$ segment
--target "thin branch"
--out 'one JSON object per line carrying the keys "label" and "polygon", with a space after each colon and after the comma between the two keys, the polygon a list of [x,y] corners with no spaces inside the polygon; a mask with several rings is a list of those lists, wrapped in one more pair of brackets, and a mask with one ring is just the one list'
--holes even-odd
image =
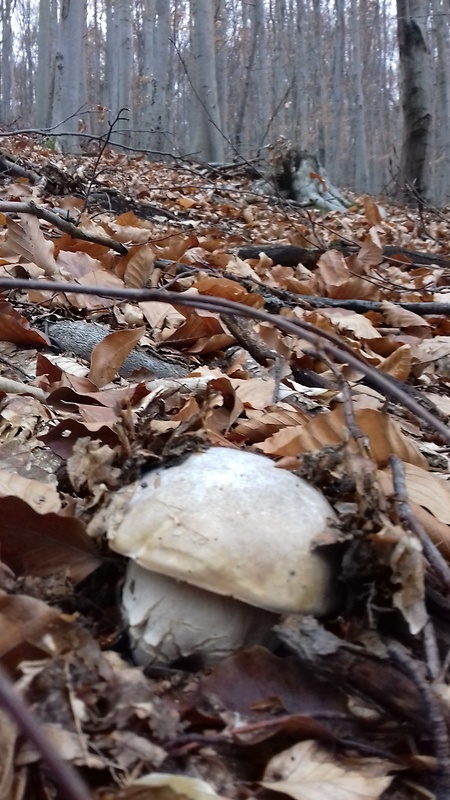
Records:
{"label": "thin branch", "polygon": [[450,443],[450,429],[425,408],[423,407],[397,383],[368,364],[363,357],[359,357],[350,350],[336,344],[334,340],[330,341],[331,337],[309,323],[298,320],[285,318],[252,308],[243,304],[220,298],[204,296],[194,296],[158,289],[117,289],[99,286],[93,287],[83,286],[76,283],[53,282],[45,280],[8,279],[0,278],[0,289],[8,290],[17,289],[33,289],[42,291],[85,294],[125,300],[164,302],[176,306],[183,306],[211,311],[218,314],[231,314],[270,323],[275,327],[285,333],[301,336],[317,350],[318,354],[323,353],[341,363],[347,364],[363,373],[380,392],[395,400],[408,409],[443,438],[446,442]]}
{"label": "thin branch", "polygon": [[[76,131],[69,131],[65,133],[61,133],[55,132],[50,128],[39,129],[35,128],[30,128],[14,131],[0,131],[0,137],[16,137],[19,135],[36,135],[44,137],[51,137],[53,138],[67,136],[83,138],[92,141],[103,141],[106,134],[97,135]],[[110,140],[109,144],[113,147],[116,147],[131,152],[168,157],[176,161],[180,160],[182,157],[175,155],[171,152],[159,151],[129,146]]]}
{"label": "thin branch", "polygon": [[0,703],[6,710],[19,728],[34,746],[48,766],[52,781],[66,800],[89,800],[90,796],[87,789],[75,771],[68,763],[63,760],[47,737],[39,724],[15,690],[14,686],[0,664]]}
{"label": "thin branch", "polygon": [[450,788],[450,742],[446,724],[439,700],[429,683],[424,678],[420,667],[403,646],[393,642],[387,645],[387,652],[392,660],[415,684],[422,698],[423,704],[427,714],[430,731],[433,738],[437,765],[437,784],[435,788],[436,800],[448,800]]}
{"label": "thin branch", "polygon": [[29,214],[41,219],[45,220],[73,238],[102,245],[113,250],[121,255],[126,255],[129,249],[124,245],[106,236],[87,233],[76,227],[76,225],[52,211],[37,205],[33,201],[23,202],[0,202],[0,212],[6,214],[6,213],[19,214]]}
{"label": "thin branch", "polygon": [[403,463],[399,457],[395,455],[391,455],[389,460],[392,474],[393,486],[395,494],[395,502],[400,519],[420,541],[425,556],[439,577],[446,589],[450,591],[450,567],[439,551],[429,538],[425,530],[413,514],[410,508],[404,474]]}
{"label": "thin branch", "polygon": [[99,151],[95,160],[92,172],[85,194],[84,204],[80,214],[86,210],[93,184],[96,179],[98,172],[98,167],[102,156],[111,138],[112,133],[116,124],[125,119],[120,115],[125,111],[129,111],[129,109],[123,106],[118,112],[112,123],[108,123],[108,131],[100,143]]}
{"label": "thin branch", "polygon": [[344,416],[346,426],[350,435],[360,448],[362,454],[366,457],[368,449],[368,438],[362,432],[357,423],[355,418],[353,401],[349,385],[341,373],[327,356],[319,354],[323,361],[329,368],[333,374],[340,392],[342,396]]}

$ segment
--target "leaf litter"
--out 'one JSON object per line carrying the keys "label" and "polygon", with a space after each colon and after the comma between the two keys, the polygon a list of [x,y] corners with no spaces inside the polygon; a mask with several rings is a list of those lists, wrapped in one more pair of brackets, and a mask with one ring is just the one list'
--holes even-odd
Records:
{"label": "leaf litter", "polygon": [[[334,362],[325,343],[331,340],[390,378],[442,423],[448,423],[449,323],[446,311],[450,270],[449,223],[444,216],[356,197],[349,211],[325,216],[255,195],[245,170],[230,167],[216,174],[194,164],[155,164],[110,153],[96,182],[101,191],[126,195],[131,209],[117,215],[92,203],[78,221],[85,238],[76,239],[27,213],[3,215],[0,233],[0,278],[30,278],[30,287],[4,291],[0,306],[0,568],[1,664],[59,756],[82,775],[88,798],[261,798],[283,793],[297,800],[445,797],[450,785],[449,706],[448,693],[450,513],[447,440],[351,364]],[[119,598],[126,561],[107,550],[100,518],[115,490],[139,478],[143,471],[214,444],[264,454],[321,489],[339,517],[345,602],[338,615],[321,621],[298,617],[281,619],[271,649],[260,646],[240,650],[215,664],[152,665],[145,671],[131,662]],[[0,772],[1,797],[16,799],[52,796],[53,784],[43,754],[1,712],[0,733],[5,757]],[[315,348],[308,339],[252,319],[238,327],[216,308],[186,307],[175,302],[104,298],[106,290],[171,289],[183,297],[232,301],[299,322],[329,338]],[[54,196],[26,183],[2,179],[0,203],[33,201],[49,211],[78,213],[80,198]],[[106,325],[108,335],[84,357],[76,353],[70,334],[57,353],[47,333],[54,324]],[[77,173],[80,158],[58,156],[24,137],[9,144],[38,171],[48,165],[68,179]],[[150,354],[167,372],[118,374],[127,355]],[[290,263],[270,258],[268,245],[303,249],[304,257]],[[31,281],[51,277],[57,288],[50,294]],[[93,157],[82,156],[84,175],[93,169]],[[419,311],[427,303],[441,303],[438,311]],[[249,246],[257,248],[249,258],[241,255]]]}

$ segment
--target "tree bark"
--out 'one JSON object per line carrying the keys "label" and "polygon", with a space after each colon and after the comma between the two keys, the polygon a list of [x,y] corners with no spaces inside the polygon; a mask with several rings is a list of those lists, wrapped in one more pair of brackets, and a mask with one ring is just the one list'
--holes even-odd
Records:
{"label": "tree bark", "polygon": [[[58,46],[55,56],[55,93],[52,114],[52,120],[56,133],[63,133],[77,129],[80,111],[86,110],[87,102],[85,76],[84,38],[86,21],[86,0],[61,0],[60,10]],[[80,148],[79,139],[75,136],[69,136],[59,137],[58,144],[66,152],[79,152]]]}
{"label": "tree bark", "polygon": [[222,162],[224,158],[224,139],[222,135],[218,99],[214,29],[214,7],[210,0],[190,0],[191,18],[192,23],[191,34],[191,42],[193,62],[193,73],[191,77],[194,96],[192,102],[195,109],[195,129],[193,133],[193,147],[196,157],[202,160],[210,162]]}
{"label": "tree bark", "polygon": [[429,55],[426,41],[425,24],[427,16],[427,0],[397,0],[397,31],[399,48],[401,75],[401,102],[403,113],[404,131],[400,163],[399,184],[401,192],[407,187],[420,196],[425,196],[427,192],[427,159],[430,140],[431,115],[430,104],[430,74]]}

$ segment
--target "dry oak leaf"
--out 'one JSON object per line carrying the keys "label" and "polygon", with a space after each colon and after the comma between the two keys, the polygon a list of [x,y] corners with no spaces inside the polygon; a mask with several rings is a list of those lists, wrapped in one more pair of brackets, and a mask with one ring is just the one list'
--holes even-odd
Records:
{"label": "dry oak leaf", "polygon": [[392,768],[392,764],[373,759],[361,759],[352,762],[351,767],[345,768],[333,757],[327,749],[315,741],[307,741],[299,743],[272,758],[267,766],[262,784],[264,788],[288,795],[296,800],[376,800],[391,783],[392,777],[385,775]]}
{"label": "dry oak leaf", "polygon": [[144,287],[148,284],[152,272],[154,268],[155,253],[149,245],[144,245],[135,251],[127,261],[123,277],[125,288],[136,288],[140,289]]}

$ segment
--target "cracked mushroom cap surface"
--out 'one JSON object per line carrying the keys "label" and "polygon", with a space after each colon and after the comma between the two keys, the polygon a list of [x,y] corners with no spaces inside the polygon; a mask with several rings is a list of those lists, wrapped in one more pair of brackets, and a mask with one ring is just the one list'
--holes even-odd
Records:
{"label": "cracked mushroom cap surface", "polygon": [[183,581],[215,593],[233,597],[255,606],[279,613],[290,612],[324,614],[336,605],[335,578],[336,565],[328,554],[312,549],[316,543],[332,543],[334,512],[324,496],[312,486],[289,471],[278,469],[268,457],[233,449],[213,447],[205,452],[190,455],[182,464],[149,472],[136,484],[118,492],[111,506],[108,535],[110,545],[113,550],[130,558],[145,569]]}

